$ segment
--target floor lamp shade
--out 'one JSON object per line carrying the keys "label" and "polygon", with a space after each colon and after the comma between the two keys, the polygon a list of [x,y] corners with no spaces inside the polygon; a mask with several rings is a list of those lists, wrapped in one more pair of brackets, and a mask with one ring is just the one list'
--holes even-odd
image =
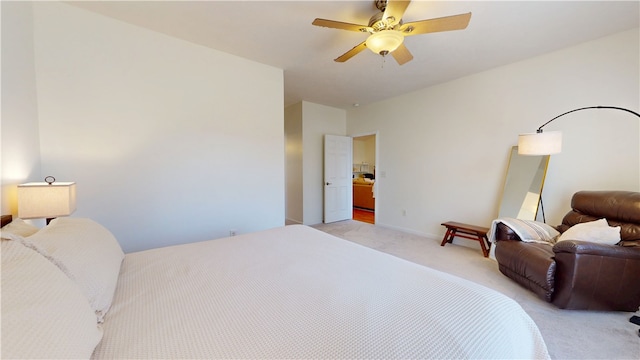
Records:
{"label": "floor lamp shade", "polygon": [[562,145],[562,133],[558,131],[551,131],[547,132],[543,132],[523,134],[519,135],[518,140],[518,154],[523,155],[548,155],[560,153]]}
{"label": "floor lamp shade", "polygon": [[523,134],[519,135],[518,142],[518,154],[523,155],[547,155],[556,154],[561,152],[562,138],[561,132],[556,131],[548,132],[543,132],[542,128],[559,118],[577,111],[580,111],[590,109],[609,109],[625,111],[634,115],[640,118],[640,114],[634,111],[624,108],[613,106],[589,106],[575,109],[556,116],[539,127],[536,133]]}
{"label": "floor lamp shade", "polygon": [[52,218],[69,215],[75,211],[76,207],[76,186],[75,182],[56,182],[50,184],[46,182],[32,182],[18,185],[18,217],[23,219],[44,218]]}

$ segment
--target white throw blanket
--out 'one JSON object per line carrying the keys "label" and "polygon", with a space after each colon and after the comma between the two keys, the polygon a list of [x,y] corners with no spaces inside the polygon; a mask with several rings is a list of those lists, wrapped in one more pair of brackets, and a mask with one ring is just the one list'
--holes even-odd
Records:
{"label": "white throw blanket", "polygon": [[496,243],[495,234],[498,223],[502,223],[511,228],[520,238],[524,242],[534,242],[552,245],[555,243],[557,237],[560,233],[554,228],[542,222],[509,218],[499,218],[492,221],[491,227],[488,236],[488,240],[492,243]]}

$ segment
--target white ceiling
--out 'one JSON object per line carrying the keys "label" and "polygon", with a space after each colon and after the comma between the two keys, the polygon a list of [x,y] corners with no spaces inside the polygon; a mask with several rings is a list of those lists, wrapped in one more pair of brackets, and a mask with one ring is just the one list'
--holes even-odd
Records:
{"label": "white ceiling", "polygon": [[356,1],[94,1],[69,3],[110,17],[265,64],[284,69],[285,106],[304,100],[320,104],[346,109],[357,103],[363,105],[566,47],[640,26],[640,1],[428,1],[414,0],[408,7],[403,20],[407,22],[472,12],[468,29],[407,37],[404,42],[415,58],[401,67],[390,57],[384,59],[367,49],[343,64],[332,60],[366,39],[366,34],[313,26],[312,22],[316,17],[366,25],[370,17],[377,12],[373,0]]}

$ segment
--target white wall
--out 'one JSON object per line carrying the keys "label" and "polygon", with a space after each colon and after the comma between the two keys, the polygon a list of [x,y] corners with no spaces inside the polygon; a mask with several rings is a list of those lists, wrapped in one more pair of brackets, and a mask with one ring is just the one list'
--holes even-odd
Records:
{"label": "white wall", "polygon": [[286,219],[288,223],[292,223],[303,224],[303,148],[302,133],[303,129],[302,108],[302,102],[286,107],[284,111],[285,123],[285,167],[286,173],[285,177],[286,211]]}
{"label": "white wall", "polygon": [[286,166],[286,218],[288,222],[309,225],[323,223],[324,187],[324,134],[346,135],[346,111],[326,106],[303,101],[285,108]]}
{"label": "white wall", "polygon": [[241,233],[284,225],[284,192],[283,71],[133,26],[61,3],[42,3],[34,4],[36,70],[43,174],[56,176],[61,181],[77,181],[78,209],[74,216],[92,218],[110,228],[127,251],[227,236],[232,228]]}
{"label": "white wall", "polygon": [[376,161],[376,153],[375,155],[376,140],[374,135],[366,135],[368,136],[356,137],[353,138],[353,159],[354,171],[360,172],[360,165],[364,163],[368,164],[368,172],[373,174]]}
{"label": "white wall", "polygon": [[[624,107],[636,111],[640,109],[639,30],[635,29],[611,36],[397,97],[348,111],[348,135],[379,131],[377,224],[439,238],[445,233],[440,223],[450,220],[488,226],[496,216],[511,146],[516,145],[518,133],[532,132],[545,122],[559,114],[582,106],[607,105]],[[640,191],[640,120],[630,114],[613,110],[586,110],[558,119],[544,129],[564,131],[563,153],[551,157],[543,196],[548,224],[558,224],[568,209],[571,195],[578,190],[614,189]]]}
{"label": "white wall", "polygon": [[303,223],[307,225],[323,223],[324,183],[324,134],[346,136],[346,111],[326,106],[302,101],[303,137],[303,205]]}
{"label": "white wall", "polygon": [[40,172],[40,149],[38,131],[38,116],[37,107],[33,41],[33,17],[30,3],[22,2],[4,2],[0,3],[2,14],[1,20],[2,32],[1,42],[2,46],[1,57],[2,67],[1,84],[2,88],[1,105],[1,181],[2,185],[1,202],[2,214],[11,214],[17,217],[17,184],[32,181],[43,181]]}

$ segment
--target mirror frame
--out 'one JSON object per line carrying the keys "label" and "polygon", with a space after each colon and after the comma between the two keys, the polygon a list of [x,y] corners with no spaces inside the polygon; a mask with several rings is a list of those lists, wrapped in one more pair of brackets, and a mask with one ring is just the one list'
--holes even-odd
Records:
{"label": "mirror frame", "polygon": [[507,217],[516,218],[524,220],[537,220],[538,212],[540,206],[542,194],[550,157],[550,155],[529,156],[523,155],[518,155],[518,146],[513,146],[511,151],[504,182],[503,190],[501,196],[498,214],[498,218]]}

